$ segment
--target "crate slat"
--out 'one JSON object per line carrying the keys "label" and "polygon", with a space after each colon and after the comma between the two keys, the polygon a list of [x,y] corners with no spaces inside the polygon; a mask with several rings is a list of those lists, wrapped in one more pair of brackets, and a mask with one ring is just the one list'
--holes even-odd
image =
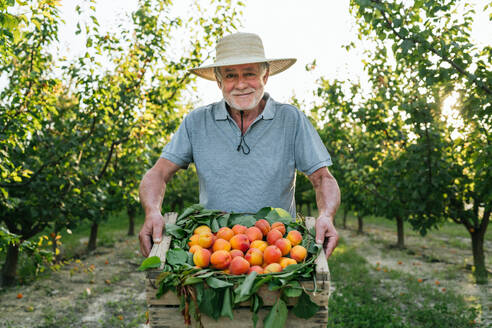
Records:
{"label": "crate slat", "polygon": [[[174,292],[170,291],[159,298],[155,297],[156,289],[152,285],[151,281],[147,280],[146,285],[147,304],[152,305],[177,305],[181,303],[178,297]],[[273,306],[278,298],[278,292],[269,290],[267,285],[263,285],[258,291],[259,296],[262,298],[265,306]],[[328,306],[329,288],[322,288],[319,284],[317,293],[308,292],[311,297],[312,301],[321,306]],[[311,281],[300,281],[301,285],[307,290],[314,290],[314,283]],[[297,298],[289,298],[288,306],[297,304]],[[245,307],[250,307],[250,301],[240,303],[240,306]]]}
{"label": "crate slat", "polygon": [[[149,307],[149,315],[151,319],[152,328],[185,327],[183,316],[178,307],[158,306],[154,305]],[[200,316],[204,327],[225,328],[231,328],[229,327],[240,328],[253,327],[252,312],[246,308],[234,309],[234,320],[227,317],[222,317],[217,321],[205,315]],[[322,307],[313,317],[308,320],[296,317],[290,310],[285,325],[288,328],[297,328],[301,327],[306,328],[325,328],[328,321],[328,307]],[[258,313],[259,317],[257,327],[263,327],[263,320],[271,309],[267,308],[261,308]],[[192,318],[192,327],[197,325]]]}

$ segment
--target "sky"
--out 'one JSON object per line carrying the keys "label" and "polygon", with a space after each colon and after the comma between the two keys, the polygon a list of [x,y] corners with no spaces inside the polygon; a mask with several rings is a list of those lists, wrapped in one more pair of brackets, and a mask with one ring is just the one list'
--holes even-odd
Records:
{"label": "sky", "polygon": [[[356,39],[356,27],[348,9],[350,1],[346,0],[331,1],[327,0],[267,0],[244,0],[245,6],[240,31],[257,33],[262,38],[265,49],[265,53],[268,58],[279,58],[292,57],[297,58],[297,63],[286,71],[277,75],[270,77],[265,89],[276,100],[287,103],[294,94],[302,101],[309,102],[316,87],[316,82],[321,76],[331,79],[336,78],[343,79],[350,78],[355,79],[362,76],[362,66],[359,53],[355,52],[348,53],[341,47]],[[96,7],[98,19],[103,29],[124,19],[125,14],[135,10],[138,0],[97,0]],[[76,19],[75,6],[79,1],[62,1],[61,14],[67,25],[60,29],[60,41],[69,47],[72,54],[78,51],[74,37]],[[479,43],[492,44],[491,24],[486,14],[481,14],[476,17],[472,35]],[[197,79],[197,93],[204,105],[219,100],[221,95],[216,83],[202,79]],[[189,7],[191,0],[175,0],[174,5],[183,8]],[[307,72],[304,67],[316,59],[316,70]],[[481,12],[487,0],[472,0],[478,4],[477,12]]]}

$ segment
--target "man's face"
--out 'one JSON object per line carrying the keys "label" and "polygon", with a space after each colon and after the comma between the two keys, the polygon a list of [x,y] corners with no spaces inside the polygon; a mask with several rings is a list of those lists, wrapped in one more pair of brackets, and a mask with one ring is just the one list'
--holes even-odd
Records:
{"label": "man's face", "polygon": [[250,110],[257,109],[260,102],[264,94],[264,87],[268,78],[268,71],[261,72],[260,65],[256,63],[254,64],[247,64],[221,67],[220,70],[222,78],[222,81],[218,81],[218,86],[222,91],[224,99],[231,108],[238,110]]}

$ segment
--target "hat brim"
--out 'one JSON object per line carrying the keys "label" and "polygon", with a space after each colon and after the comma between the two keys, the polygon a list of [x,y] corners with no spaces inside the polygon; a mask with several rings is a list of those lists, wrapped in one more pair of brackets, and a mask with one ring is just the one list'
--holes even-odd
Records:
{"label": "hat brim", "polygon": [[214,70],[216,67],[220,67],[236,65],[249,64],[254,63],[269,62],[269,76],[274,75],[284,71],[290,67],[295,63],[297,59],[293,58],[284,58],[282,59],[260,59],[257,61],[249,59],[243,61],[239,60],[228,62],[220,62],[195,68],[188,70],[193,74],[211,81],[216,81]]}

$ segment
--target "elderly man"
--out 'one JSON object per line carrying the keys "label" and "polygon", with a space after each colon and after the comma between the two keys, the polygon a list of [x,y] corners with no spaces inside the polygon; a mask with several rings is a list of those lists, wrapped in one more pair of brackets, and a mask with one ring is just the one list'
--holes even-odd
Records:
{"label": "elderly man", "polygon": [[249,33],[236,33],[223,38],[218,43],[216,49],[216,59],[214,64],[193,69],[191,73],[216,82],[223,95],[223,100],[197,109],[189,113],[170,142],[164,148],[161,156],[153,167],[144,176],[140,186],[140,199],[145,212],[145,222],[139,235],[142,255],[149,256],[152,239],[155,244],[161,241],[163,226],[161,207],[167,183],[178,170],[194,162],[198,173],[200,190],[200,202],[205,208],[236,212],[253,213],[266,206],[279,207],[289,211],[294,218],[296,214],[294,196],[296,168],[306,174],[314,186],[319,214],[315,228],[317,242],[324,244],[326,256],[330,256],[338,242],[338,235],[332,221],[340,202],[340,192],[336,181],[326,167],[332,164],[330,157],[318,134],[304,114],[294,106],[278,103],[263,91],[268,78],[289,68],[296,60],[291,58],[281,59],[267,59],[264,54],[262,41],[257,35]]}

